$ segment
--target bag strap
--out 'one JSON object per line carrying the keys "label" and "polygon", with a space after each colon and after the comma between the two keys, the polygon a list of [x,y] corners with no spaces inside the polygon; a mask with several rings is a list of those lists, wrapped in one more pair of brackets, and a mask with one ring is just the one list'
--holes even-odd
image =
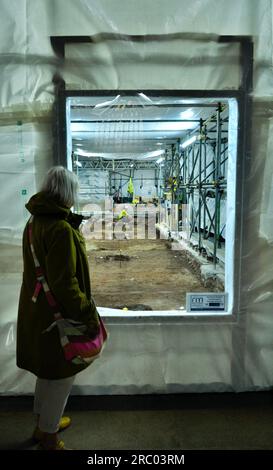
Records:
{"label": "bag strap", "polygon": [[60,312],[57,304],[54,297],[51,292],[40,264],[35,251],[33,243],[33,214],[28,221],[28,237],[32,255],[34,260],[36,279],[36,283],[33,296],[32,297],[32,302],[36,303],[39,294],[42,288],[43,288],[48,303],[53,311],[56,320],[63,318]]}

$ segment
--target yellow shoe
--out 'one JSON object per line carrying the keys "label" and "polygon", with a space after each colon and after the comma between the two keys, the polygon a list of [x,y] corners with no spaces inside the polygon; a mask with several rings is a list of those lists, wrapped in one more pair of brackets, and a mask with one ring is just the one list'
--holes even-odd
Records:
{"label": "yellow shoe", "polygon": [[[61,431],[65,430],[66,428],[70,426],[71,422],[71,418],[69,417],[63,416],[60,421],[59,426],[58,432]],[[32,437],[33,440],[37,442],[39,442],[42,440],[44,432],[40,430],[38,426],[37,426],[34,431]],[[61,442],[63,441],[58,441]]]}
{"label": "yellow shoe", "polygon": [[63,416],[60,421],[59,426],[58,432],[65,430],[66,428],[70,426],[71,422],[71,418],[67,416]]}
{"label": "yellow shoe", "polygon": [[36,450],[72,450],[67,448],[66,448],[64,443],[62,440],[58,440],[54,445],[43,445],[43,444],[41,441],[38,445]]}

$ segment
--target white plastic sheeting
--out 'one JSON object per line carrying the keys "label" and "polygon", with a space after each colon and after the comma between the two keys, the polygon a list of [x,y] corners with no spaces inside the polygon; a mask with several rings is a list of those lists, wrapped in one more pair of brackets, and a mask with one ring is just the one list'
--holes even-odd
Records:
{"label": "white plastic sheeting", "polygon": [[[233,89],[238,86],[240,65],[237,47],[214,43],[218,35],[252,36],[254,43],[254,82],[252,128],[247,130],[246,138],[252,140],[252,155],[246,155],[247,179],[244,187],[244,210],[242,216],[242,256],[239,277],[240,293],[237,322],[228,324],[214,320],[208,324],[199,320],[173,324],[157,319],[156,323],[137,323],[131,318],[131,324],[110,324],[110,339],[102,358],[78,377],[74,393],[150,393],[257,390],[270,388],[273,383],[273,303],[272,286],[273,278],[272,255],[273,225],[272,205],[273,145],[272,139],[273,93],[272,52],[272,0],[192,0],[161,0],[117,1],[103,0],[62,0],[46,2],[42,0],[1,0],[0,51],[1,55],[0,106],[0,186],[1,190],[0,221],[1,250],[0,295],[0,392],[6,394],[33,393],[34,376],[15,367],[15,336],[17,309],[22,267],[20,246],[22,229],[26,220],[25,201],[35,192],[46,169],[52,165],[52,107],[54,99],[53,74],[57,71],[65,77],[69,88],[100,90],[105,89]],[[49,36],[97,35],[93,47],[69,45],[67,59],[64,67],[52,51]],[[108,35],[144,35],[141,43],[129,38],[113,40]],[[179,36],[189,32],[187,43]],[[194,34],[200,34],[200,40],[193,39]]]}

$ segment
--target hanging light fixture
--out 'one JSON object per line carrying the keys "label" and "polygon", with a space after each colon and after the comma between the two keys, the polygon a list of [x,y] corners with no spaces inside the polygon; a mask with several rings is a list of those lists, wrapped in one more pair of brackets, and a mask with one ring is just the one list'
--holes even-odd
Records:
{"label": "hanging light fixture", "polygon": [[193,143],[200,138],[198,137],[200,136],[195,136],[197,135],[193,136],[187,140],[183,142],[180,146],[183,148],[185,148],[192,144]]}

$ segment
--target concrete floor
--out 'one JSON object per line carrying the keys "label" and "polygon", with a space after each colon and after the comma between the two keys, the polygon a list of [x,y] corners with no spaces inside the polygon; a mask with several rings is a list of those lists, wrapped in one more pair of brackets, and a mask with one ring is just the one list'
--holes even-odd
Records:
{"label": "concrete floor", "polygon": [[[61,434],[67,446],[76,450],[187,450],[236,450],[273,450],[273,415],[272,396],[270,392],[259,393],[182,395],[169,396],[107,397],[70,397],[66,412],[72,419],[73,425]],[[12,398],[1,397],[0,402],[0,450],[15,450],[36,449],[30,439],[33,427],[33,418],[31,412],[32,397]]]}

